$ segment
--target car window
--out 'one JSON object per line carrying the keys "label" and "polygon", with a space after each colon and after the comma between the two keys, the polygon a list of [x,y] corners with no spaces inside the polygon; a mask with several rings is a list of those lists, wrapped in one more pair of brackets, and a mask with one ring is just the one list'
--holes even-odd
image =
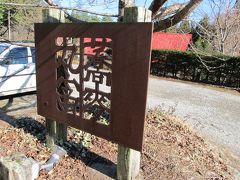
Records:
{"label": "car window", "polygon": [[35,48],[31,48],[32,61],[34,64],[35,62]]}
{"label": "car window", "polygon": [[9,47],[7,46],[0,46],[0,54],[6,49]]}
{"label": "car window", "polygon": [[7,64],[27,64],[28,62],[28,55],[27,48],[25,47],[16,47],[18,48],[14,48],[10,50],[10,52],[4,57],[10,62]]}

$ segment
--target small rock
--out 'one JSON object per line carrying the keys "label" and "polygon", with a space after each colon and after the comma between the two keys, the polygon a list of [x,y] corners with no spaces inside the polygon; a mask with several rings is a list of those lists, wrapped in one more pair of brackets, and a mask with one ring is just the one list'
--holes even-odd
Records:
{"label": "small rock", "polygon": [[15,155],[8,157],[1,157],[0,160],[0,179],[3,180],[32,180],[38,177],[39,169],[39,163],[34,160],[30,158],[27,158],[25,155],[21,154],[15,154]]}

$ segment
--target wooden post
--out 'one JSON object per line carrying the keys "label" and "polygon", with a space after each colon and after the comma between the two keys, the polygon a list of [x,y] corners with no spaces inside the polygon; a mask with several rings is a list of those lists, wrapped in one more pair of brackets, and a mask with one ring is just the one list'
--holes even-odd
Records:
{"label": "wooden post", "polygon": [[61,144],[66,141],[67,141],[67,126],[65,124],[56,122],[56,142]]}
{"label": "wooden post", "polygon": [[117,179],[120,180],[132,180],[139,179],[140,174],[140,163],[141,155],[139,151],[134,150],[130,148],[125,147],[121,145],[118,145],[118,149],[117,166]]}
{"label": "wooden post", "polygon": [[[139,179],[140,177],[140,162],[141,156],[140,152],[137,151],[130,148],[125,147],[121,145],[118,145],[117,169],[117,179],[120,180],[132,180]],[[124,9],[123,23],[124,22],[151,22],[151,11],[148,10],[143,7],[128,7]]]}
{"label": "wooden post", "polygon": [[46,123],[45,122],[46,130],[46,143],[47,147],[52,148],[53,148],[55,144],[56,134],[56,121],[52,121],[52,120],[47,118],[45,119]]}
{"label": "wooden post", "polygon": [[[67,140],[67,126],[61,123],[59,123],[53,120],[46,118],[46,145],[51,148],[53,148],[56,142],[57,143],[62,143]],[[43,22],[50,23],[64,22],[65,20],[63,11],[62,11],[58,9],[44,9],[43,12]]]}
{"label": "wooden post", "polygon": [[124,9],[123,23],[124,22],[151,22],[151,16],[152,14],[150,10],[146,9],[143,7],[128,7]]}

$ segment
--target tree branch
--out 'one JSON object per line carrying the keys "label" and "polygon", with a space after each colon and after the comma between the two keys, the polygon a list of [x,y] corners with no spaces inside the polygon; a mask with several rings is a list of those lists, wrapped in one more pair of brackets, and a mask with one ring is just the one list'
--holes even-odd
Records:
{"label": "tree branch", "polygon": [[157,13],[167,0],[153,0],[149,7],[149,10],[153,11],[152,12],[152,17],[154,17]]}
{"label": "tree branch", "polygon": [[[0,33],[0,37],[1,36],[5,35],[8,30],[8,28],[6,28],[5,31]],[[2,26],[1,29],[2,31]]]}
{"label": "tree branch", "polygon": [[175,25],[190,14],[203,0],[190,0],[185,6],[184,8],[183,8],[175,14],[165,19],[158,21],[154,23],[154,31],[159,31],[164,30],[170,27]]}
{"label": "tree branch", "polygon": [[181,10],[185,5],[186,4],[176,4],[169,6],[165,8],[161,8],[157,14],[153,17],[153,20],[160,20],[167,16],[168,16],[177,12]]}
{"label": "tree branch", "polygon": [[82,9],[75,8],[61,7],[55,4],[51,3],[51,1],[47,0],[44,1],[49,5],[47,6],[43,6],[39,4],[27,4],[11,3],[0,3],[0,5],[10,6],[25,7],[34,7],[47,8],[60,9],[65,11],[68,10],[72,10],[76,11],[85,12],[91,14],[103,16],[116,17],[118,17],[118,15],[109,14],[105,13],[100,13],[86,10]]}
{"label": "tree branch", "polygon": [[7,40],[8,39],[1,38],[0,41],[2,43],[7,43],[13,45],[21,46],[28,47],[35,47],[35,44],[33,43],[19,43]]}

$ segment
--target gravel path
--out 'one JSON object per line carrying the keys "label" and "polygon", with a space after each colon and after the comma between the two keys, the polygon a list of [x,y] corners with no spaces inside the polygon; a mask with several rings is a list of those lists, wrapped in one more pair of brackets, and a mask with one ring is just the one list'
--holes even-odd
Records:
{"label": "gravel path", "polygon": [[167,111],[175,110],[174,114],[185,119],[189,123],[203,135],[207,137],[211,141],[216,142],[217,144],[225,146],[232,150],[234,154],[240,156],[240,94],[234,91],[228,90],[221,88],[214,88],[210,86],[196,84],[194,83],[188,83],[180,81],[167,80],[167,79],[151,77],[149,82],[148,99],[148,108],[159,106]]}

